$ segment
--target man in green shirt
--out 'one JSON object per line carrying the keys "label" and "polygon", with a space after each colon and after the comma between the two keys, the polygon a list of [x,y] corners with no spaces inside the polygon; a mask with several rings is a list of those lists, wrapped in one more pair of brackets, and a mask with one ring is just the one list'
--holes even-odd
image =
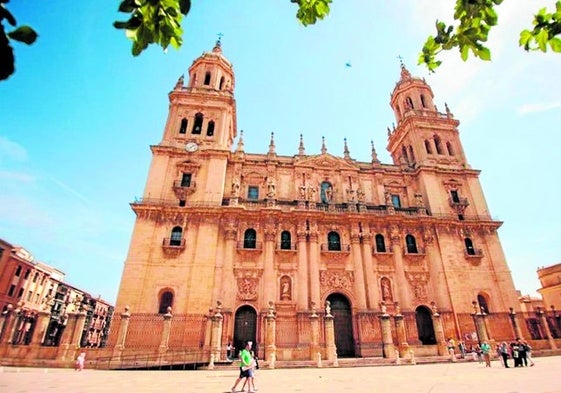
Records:
{"label": "man in green shirt", "polygon": [[487,367],[491,367],[491,361],[490,354],[491,348],[489,344],[486,341],[482,343],[481,347],[481,351],[482,351],[486,366]]}
{"label": "man in green shirt", "polygon": [[234,385],[231,390],[232,393],[236,393],[236,388],[238,384],[243,378],[247,378],[249,385],[249,392],[252,393],[254,392],[253,376],[253,369],[255,364],[252,356],[250,351],[251,349],[251,343],[247,342],[244,349],[239,353],[240,361],[240,372],[239,376],[236,380]]}

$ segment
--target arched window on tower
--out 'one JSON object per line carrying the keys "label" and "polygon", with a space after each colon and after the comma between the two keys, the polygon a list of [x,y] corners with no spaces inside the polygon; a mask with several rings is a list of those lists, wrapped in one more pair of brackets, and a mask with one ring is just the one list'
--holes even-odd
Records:
{"label": "arched window on tower", "polygon": [[490,312],[488,304],[488,300],[486,296],[480,293],[477,297],[477,301],[479,305],[480,309],[482,313],[489,314]]}
{"label": "arched window on tower", "polygon": [[172,307],[173,303],[173,293],[170,291],[165,291],[160,295],[159,304],[159,309],[158,313],[161,314],[166,314],[168,309],[168,307]]}
{"label": "arched window on tower", "polygon": [[411,97],[407,97],[406,100],[407,105],[407,109],[414,109],[413,101],[412,101]]}
{"label": "arched window on tower", "polygon": [[409,234],[405,237],[407,253],[411,254],[415,254],[419,252],[418,251],[415,238],[413,235]]}
{"label": "arched window on tower", "polygon": [[179,129],[179,134],[185,134],[187,129],[188,121],[186,118],[184,118],[181,120],[180,131]]}
{"label": "arched window on tower", "polygon": [[437,154],[443,154],[442,145],[440,137],[437,135],[434,136],[434,141]]}
{"label": "arched window on tower", "polygon": [[204,85],[210,85],[211,78],[211,74],[208,70],[205,74]]}
{"label": "arched window on tower", "polygon": [[244,236],[244,248],[253,249],[257,248],[256,247],[256,232],[254,229],[250,228],[245,231]]}
{"label": "arched window on tower", "polygon": [[215,123],[214,121],[209,121],[208,123],[206,135],[208,136],[212,136],[214,135]]}
{"label": "arched window on tower", "polygon": [[447,150],[449,155],[453,156],[455,154],[454,151],[452,144],[449,142],[446,143]]}
{"label": "arched window on tower", "polygon": [[183,229],[179,226],[177,226],[172,229],[170,237],[170,246],[181,246],[182,240]]}
{"label": "arched window on tower", "polygon": [[339,233],[332,231],[328,233],[328,250],[331,251],[341,251],[341,246]]}
{"label": "arched window on tower", "polygon": [[409,162],[409,157],[405,146],[402,146],[402,155],[406,162]]}
{"label": "arched window on tower", "polygon": [[219,90],[222,90],[224,86],[225,78],[222,76],[220,79],[219,86]]}
{"label": "arched window on tower", "polygon": [[380,253],[384,253],[386,252],[386,248],[384,236],[381,234],[376,234],[375,239],[376,248],[376,252]]}
{"label": "arched window on tower", "polygon": [[288,231],[282,231],[281,234],[281,242],[280,246],[281,250],[290,250],[291,248],[291,233]]}
{"label": "arched window on tower", "polygon": [[414,152],[412,146],[409,146],[409,156],[411,160],[411,162],[415,162],[415,157]]}
{"label": "arched window on tower", "polygon": [[204,116],[203,114],[199,112],[195,116],[194,124],[193,125],[192,134],[201,134],[202,127]]}
{"label": "arched window on tower", "polygon": [[421,102],[423,108],[427,108],[425,99],[424,95],[421,94],[420,98]]}
{"label": "arched window on tower", "polygon": [[427,154],[432,154],[432,149],[430,143],[430,141],[429,140],[425,140],[424,143]]}
{"label": "arched window on tower", "polygon": [[476,255],[475,248],[474,248],[472,240],[469,238],[465,238],[464,241],[467,255]]}

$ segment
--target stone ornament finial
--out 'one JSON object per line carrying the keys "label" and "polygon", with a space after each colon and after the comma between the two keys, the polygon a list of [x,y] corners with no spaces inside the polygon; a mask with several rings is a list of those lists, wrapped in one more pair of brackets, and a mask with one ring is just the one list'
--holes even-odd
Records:
{"label": "stone ornament finial", "polygon": [[384,301],[380,302],[380,309],[383,315],[388,315],[387,312],[387,307]]}
{"label": "stone ornament finial", "polygon": [[314,317],[317,316],[316,304],[313,300],[312,302],[311,300],[310,305],[312,313],[313,318]]}
{"label": "stone ornament finial", "polygon": [[326,300],[325,305],[325,310],[326,316],[332,316],[331,311],[331,304],[329,300]]}
{"label": "stone ornament finial", "polygon": [[267,317],[274,317],[275,315],[274,303],[273,301],[269,301],[268,304],[269,306],[267,312]]}
{"label": "stone ornament finial", "polygon": [[431,309],[433,317],[434,316],[439,316],[439,314],[437,308],[436,303],[437,302],[433,301],[429,304],[431,304]]}

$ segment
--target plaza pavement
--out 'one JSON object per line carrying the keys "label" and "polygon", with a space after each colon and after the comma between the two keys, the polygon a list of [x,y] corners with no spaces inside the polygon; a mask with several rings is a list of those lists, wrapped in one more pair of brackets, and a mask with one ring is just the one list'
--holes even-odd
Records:
{"label": "plaza pavement", "polygon": [[[256,377],[257,393],[303,392],[346,392],[407,393],[411,392],[436,393],[477,393],[490,392],[513,393],[550,393],[561,392],[561,356],[535,358],[535,367],[504,369],[498,361],[493,361],[490,369],[476,362],[345,368],[325,368],[258,370]],[[237,374],[237,370],[171,371],[112,371],[87,369],[81,372],[67,369],[55,369],[0,367],[0,392],[14,393],[35,392],[89,393],[122,392],[164,392],[169,393],[180,392],[229,393]]]}

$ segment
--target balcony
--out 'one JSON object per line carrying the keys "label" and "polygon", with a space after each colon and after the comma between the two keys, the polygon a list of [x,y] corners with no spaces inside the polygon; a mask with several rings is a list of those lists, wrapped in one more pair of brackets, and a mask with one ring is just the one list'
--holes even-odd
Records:
{"label": "balcony", "polygon": [[464,255],[467,260],[473,265],[479,265],[481,262],[481,260],[484,256],[483,250],[479,249],[471,248],[464,250]]}
{"label": "balcony", "polygon": [[416,252],[412,252],[407,249],[407,247],[404,247],[403,252],[403,257],[413,262],[417,262],[424,258],[426,256],[425,251],[425,249],[421,247],[416,247]]}
{"label": "balcony", "polygon": [[278,252],[296,252],[297,250],[297,243],[291,243],[293,244],[287,243],[277,243],[276,246],[275,251]]}
{"label": "balcony", "polygon": [[263,246],[262,242],[250,241],[238,241],[236,244],[238,252],[240,250],[252,252],[252,251],[261,252],[262,252]]}
{"label": "balcony", "polygon": [[195,192],[196,188],[196,184],[195,181],[191,181],[188,185],[184,185],[181,181],[175,181],[173,185],[173,190],[176,196],[179,200],[184,200]]}
{"label": "balcony", "polygon": [[450,197],[449,199],[449,203],[452,208],[459,209],[463,210],[464,209],[469,206],[469,202],[467,198],[454,198]]}
{"label": "balcony", "polygon": [[162,249],[165,255],[169,257],[176,257],[186,249],[186,243],[185,238],[178,239],[164,238],[162,244]]}

